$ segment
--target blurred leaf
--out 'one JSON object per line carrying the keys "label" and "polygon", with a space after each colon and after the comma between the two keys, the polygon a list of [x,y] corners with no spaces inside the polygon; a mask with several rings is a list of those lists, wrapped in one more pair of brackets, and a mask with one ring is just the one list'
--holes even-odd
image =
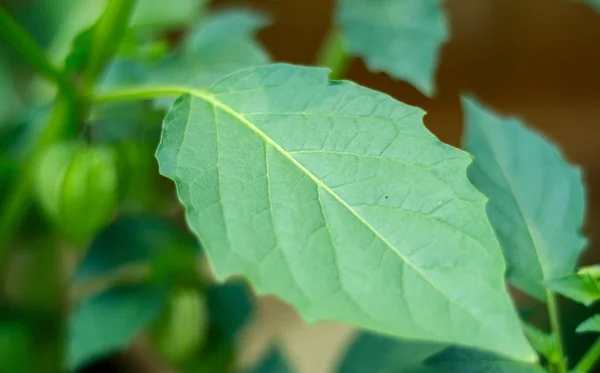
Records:
{"label": "blurred leaf", "polygon": [[546,287],[553,291],[582,304],[589,306],[596,302],[600,297],[600,283],[588,274],[573,274],[560,278],[546,281],[545,283]]}
{"label": "blurred leaf", "polygon": [[435,90],[435,77],[441,45],[448,39],[448,29],[441,0],[340,0],[337,17],[351,53],[364,58],[370,69],[377,71],[384,71],[396,78],[408,81],[428,96],[432,96]]}
{"label": "blurred leaf", "polygon": [[510,281],[523,291],[541,300],[546,300],[546,290],[542,282],[571,274],[587,242],[581,233],[585,212],[585,191],[580,170],[567,162],[554,145],[516,119],[497,115],[474,100],[464,98],[463,103],[466,120],[466,132],[463,142],[464,148],[475,156],[475,161],[468,171],[469,177],[475,186],[489,198],[487,213],[504,250],[508,268],[507,275]]}
{"label": "blurred leaf", "polygon": [[267,354],[258,365],[254,368],[249,370],[247,373],[290,373],[294,372],[289,363],[285,358],[279,348],[272,347]]}
{"label": "blurred leaf", "polygon": [[476,346],[526,360],[536,355],[527,341],[505,286],[502,252],[484,213],[485,198],[468,182],[465,171],[472,158],[467,154],[440,142],[423,126],[422,111],[350,82],[329,83],[327,69],[277,64],[247,69],[227,77],[211,87],[211,92],[194,91],[179,98],[164,121],[162,138],[157,154],[161,173],[175,181],[192,230],[199,236],[219,279],[235,274],[246,276],[259,293],[273,293],[293,304],[308,321],[336,320],[402,337]]}
{"label": "blurred leaf", "polygon": [[545,370],[539,365],[515,361],[506,359],[493,354],[460,348],[451,347],[427,360],[426,364],[444,373],[545,373]]}
{"label": "blurred leaf", "polygon": [[220,336],[224,338],[229,343],[234,343],[238,334],[252,315],[254,306],[252,297],[245,283],[241,281],[232,281],[211,287],[208,291],[207,296],[209,315],[211,326],[217,330]]}
{"label": "blurred leaf", "polygon": [[25,324],[18,321],[6,320],[0,320],[0,371],[8,373],[17,372],[29,373],[34,371],[33,366],[33,361],[31,358],[33,351],[33,340],[29,329]]}
{"label": "blurred leaf", "polygon": [[425,360],[443,350],[445,346],[440,344],[397,339],[375,334],[362,332],[358,335],[346,351],[342,361],[336,371],[338,373],[385,373],[389,372],[416,373],[439,373],[438,371],[422,364]]}
{"label": "blurred leaf", "polygon": [[165,288],[147,285],[141,285],[133,287],[111,289],[97,296],[87,299],[78,305],[70,322],[68,361],[69,368],[73,370],[104,356],[129,346],[133,341],[160,313],[166,303],[167,292]]}
{"label": "blurred leaf", "polygon": [[576,328],[576,332],[579,333],[586,333],[590,332],[595,333],[600,333],[600,315],[594,315],[583,322]]}
{"label": "blurred leaf", "polygon": [[199,17],[202,13],[204,8],[209,0],[171,0],[167,1],[161,0],[139,0],[131,21],[132,25],[138,27],[150,27],[154,28],[163,27],[183,26],[188,24]]}
{"label": "blurred leaf", "polygon": [[11,72],[8,65],[0,55],[0,132],[4,127],[6,121],[15,120],[20,110],[21,103],[17,95],[15,87],[12,80]]}
{"label": "blurred leaf", "polygon": [[84,1],[76,0],[62,0],[61,12],[58,13],[60,20],[56,23],[60,26],[56,32],[48,51],[50,57],[54,63],[60,66],[66,63],[67,57],[72,49],[75,51],[74,55],[78,55],[83,50],[85,50],[85,43],[89,35],[85,35],[87,31],[95,24],[102,14],[107,4],[107,0]]}
{"label": "blurred leaf", "polygon": [[557,347],[558,347],[559,342],[555,334],[549,334],[543,331],[532,325],[524,323],[524,327],[525,333],[535,349],[540,353],[546,357],[550,362],[555,363],[560,361],[561,357]]}
{"label": "blurred leaf", "polygon": [[[266,64],[269,59],[267,55],[260,45],[253,40],[254,33],[268,23],[266,18],[258,13],[237,8],[213,14],[203,19],[199,26],[192,30],[185,40],[181,49],[176,51],[174,55],[164,59],[158,63],[132,58],[126,59],[117,59],[110,67],[103,81],[101,91],[121,86],[146,84],[150,85],[165,84],[172,85],[177,83],[197,88],[206,88],[223,76],[245,67]],[[161,107],[168,108],[173,99],[160,100]]]}
{"label": "blurred leaf", "polygon": [[150,217],[123,217],[115,222],[94,240],[76,272],[75,281],[80,281],[111,272],[127,264],[136,264],[145,262],[149,264],[159,257],[161,252],[168,251],[181,245],[190,245],[189,237],[181,234],[183,233],[166,220]]}

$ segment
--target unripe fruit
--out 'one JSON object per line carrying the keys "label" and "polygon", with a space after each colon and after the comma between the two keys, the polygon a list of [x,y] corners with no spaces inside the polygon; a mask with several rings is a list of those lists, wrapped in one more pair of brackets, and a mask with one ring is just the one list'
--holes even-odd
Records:
{"label": "unripe fruit", "polygon": [[153,331],[153,339],[157,348],[165,359],[173,363],[181,363],[199,353],[205,342],[208,330],[208,314],[204,298],[198,291],[185,289],[176,291],[171,298],[168,308],[156,326]]}
{"label": "unripe fruit", "polygon": [[59,229],[64,234],[76,243],[82,243],[96,234],[109,223],[116,207],[118,182],[115,154],[110,148],[102,147],[89,147],[81,143],[62,143],[50,147],[41,157],[36,169],[34,184],[37,198],[43,210]]}

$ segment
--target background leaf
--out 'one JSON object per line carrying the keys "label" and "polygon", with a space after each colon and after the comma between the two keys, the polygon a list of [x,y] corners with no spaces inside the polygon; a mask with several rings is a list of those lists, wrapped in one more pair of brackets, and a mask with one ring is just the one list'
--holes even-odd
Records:
{"label": "background leaf", "polygon": [[559,342],[555,334],[549,334],[543,331],[532,325],[524,323],[524,330],[533,347],[550,361],[554,363],[559,362],[561,358],[557,348],[559,346]]}
{"label": "background leaf", "polygon": [[501,252],[484,212],[485,199],[468,181],[464,172],[472,157],[440,142],[423,126],[422,110],[399,103],[390,97],[347,82],[328,83],[327,70],[280,64],[248,69],[229,76],[212,87],[210,93],[195,91],[178,99],[165,120],[157,157],[162,174],[176,181],[179,197],[186,207],[188,223],[201,240],[219,277],[243,273],[260,293],[275,293],[297,307],[309,321],[336,320],[403,337],[478,346],[528,361],[535,356],[525,338],[503,282],[504,265]]}
{"label": "background leaf", "polygon": [[249,320],[252,315],[254,306],[251,296],[247,288],[246,284],[240,281],[230,281],[221,285],[217,285],[210,288],[207,293],[209,314],[211,325],[216,329],[218,333],[230,343],[235,342],[237,336],[243,327]]}
{"label": "background leaf", "polygon": [[282,353],[277,347],[273,347],[262,360],[255,368],[249,370],[247,373],[290,373],[294,372],[290,365]]}
{"label": "background leaf", "polygon": [[542,301],[547,297],[543,281],[571,274],[586,243],[586,239],[580,234],[585,212],[585,192],[580,170],[568,164],[555,146],[514,118],[507,118],[494,114],[474,100],[465,98],[463,104],[466,120],[466,133],[463,140],[463,147],[475,156],[475,161],[468,171],[473,184],[490,199],[487,208],[488,215],[503,248],[507,262],[509,280],[522,290]]}
{"label": "background leaf", "polygon": [[[231,9],[212,14],[203,19],[186,37],[180,49],[175,50],[173,55],[169,56],[155,63],[136,59],[117,59],[110,68],[104,80],[101,90],[106,90],[117,86],[130,85],[134,83],[155,85],[160,84],[183,84],[197,88],[206,88],[225,75],[246,67],[265,64],[269,61],[269,57],[260,45],[253,40],[254,34],[268,23],[267,18],[261,14],[253,11],[240,9]],[[173,100],[162,100],[163,106],[168,108]]]}
{"label": "background leaf", "polygon": [[385,71],[394,77],[407,81],[429,96],[433,95],[439,53],[441,46],[448,38],[449,32],[440,0],[339,0],[337,18],[352,54],[363,57],[371,69]]}
{"label": "background leaf", "polygon": [[445,373],[545,373],[545,370],[539,365],[509,360],[489,353],[452,347],[436,355],[427,361],[427,365],[431,366]]}
{"label": "background leaf", "polygon": [[549,289],[584,305],[590,306],[600,298],[600,285],[598,281],[588,274],[574,274],[568,276],[552,280],[546,281],[545,284]]}
{"label": "background leaf", "polygon": [[344,357],[336,371],[339,373],[362,373],[366,372],[375,373],[399,372],[406,373],[439,373],[438,371],[423,364],[426,359],[436,354],[445,348],[445,345],[431,343],[401,340],[365,332],[358,335],[346,351]]}
{"label": "background leaf", "polygon": [[596,10],[600,12],[600,0],[574,0],[576,1],[583,2],[589,5]]}
{"label": "background leaf", "polygon": [[[76,368],[90,361],[126,347],[132,342],[134,338],[156,319],[166,304],[170,286],[162,282],[149,282],[145,284],[109,289],[97,295],[83,300],[76,308],[70,320],[70,330],[68,359],[70,368]],[[106,275],[126,265],[147,263],[149,265],[162,258],[161,253],[167,251],[174,255],[182,255],[180,250],[195,250],[196,246],[190,246],[191,242],[169,223],[157,218],[126,217],[117,221],[95,239],[77,271],[74,280],[75,284],[82,284],[91,279]]]}
{"label": "background leaf", "polygon": [[600,315],[594,315],[583,322],[576,328],[576,332],[579,333],[588,333],[586,332],[600,333]]}
{"label": "background leaf", "polygon": [[70,369],[75,369],[87,363],[111,353],[127,347],[152,321],[158,317],[166,301],[166,292],[154,286],[136,286],[125,288],[114,288],[92,298],[87,299],[77,307],[70,322],[68,361]]}

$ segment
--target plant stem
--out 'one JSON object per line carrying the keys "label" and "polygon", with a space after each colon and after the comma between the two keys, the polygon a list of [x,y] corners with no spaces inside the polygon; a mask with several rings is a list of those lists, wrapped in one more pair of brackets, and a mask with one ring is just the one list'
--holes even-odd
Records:
{"label": "plant stem", "polygon": [[91,97],[91,101],[98,103],[133,100],[149,100],[161,97],[175,97],[191,93],[195,90],[181,86],[161,86],[145,87],[132,87],[117,89]]}
{"label": "plant stem", "polygon": [[104,69],[106,65],[117,51],[119,43],[129,24],[129,19],[136,2],[135,0],[110,0],[106,9],[96,25],[94,27],[91,45],[91,56],[82,77],[83,87],[88,91],[92,91],[96,81]]}
{"label": "plant stem", "polygon": [[316,65],[330,68],[332,71],[330,75],[330,79],[335,80],[342,78],[344,74],[347,70],[350,64],[350,59],[344,39],[338,30],[333,28],[326,37],[318,56]]}
{"label": "plant stem", "polygon": [[551,328],[553,333],[557,339],[557,351],[556,351],[559,356],[559,360],[555,363],[556,373],[567,373],[568,371],[565,354],[564,351],[563,342],[558,305],[555,295],[549,291],[547,293],[547,304]]}
{"label": "plant stem", "polygon": [[61,89],[68,89],[70,83],[66,76],[48,60],[43,50],[39,45],[28,33],[22,26],[18,24],[4,8],[0,5],[0,33],[31,65],[35,69],[43,76],[51,81],[55,82]]}
{"label": "plant stem", "polygon": [[591,371],[592,369],[600,359],[600,337],[594,343],[588,350],[578,363],[574,369],[574,372],[581,373],[586,373]]}

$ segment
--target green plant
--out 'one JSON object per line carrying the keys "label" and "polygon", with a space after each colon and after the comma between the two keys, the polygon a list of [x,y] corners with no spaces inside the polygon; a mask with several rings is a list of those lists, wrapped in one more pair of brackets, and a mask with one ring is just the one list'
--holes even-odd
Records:
{"label": "green plant", "polygon": [[[2,126],[4,197],[0,214],[0,268],[4,283],[21,285],[10,270],[17,251],[32,251],[27,265],[33,285],[2,293],[0,335],[18,332],[18,344],[0,349],[18,349],[20,353],[0,353],[0,366],[20,366],[24,351],[35,350],[44,358],[35,371],[71,371],[127,346],[147,329],[159,354],[180,370],[194,372],[233,372],[237,334],[252,312],[252,300],[244,282],[222,281],[238,274],[259,294],[274,294],[293,305],[308,321],[335,320],[365,329],[338,368],[341,373],[374,371],[429,372],[554,372],[590,372],[600,355],[600,341],[578,362],[570,361],[564,352],[557,293],[589,306],[600,298],[600,278],[596,267],[575,269],[587,241],[580,232],[585,214],[585,190],[580,170],[567,162],[555,146],[517,119],[498,115],[468,95],[461,96],[465,120],[464,151],[442,143],[423,126],[424,111],[343,79],[350,56],[362,56],[370,67],[409,82],[430,97],[435,91],[434,77],[441,45],[450,37],[441,0],[338,0],[336,22],[319,55],[317,68],[272,62],[252,35],[270,21],[265,16],[248,10],[209,11],[203,1],[173,0],[168,8],[160,1],[109,0],[91,4],[66,1],[79,16],[64,25],[47,52],[1,7],[0,33],[47,82],[29,81],[35,96],[22,115],[25,125]],[[520,320],[504,280],[547,305],[551,331],[545,332]],[[292,371],[276,348],[254,371],[277,372]],[[576,329],[581,332],[600,332],[600,321],[596,315]],[[164,30],[184,28],[182,39],[174,42]],[[216,280],[197,267],[207,256]],[[64,266],[65,254],[78,263],[74,269]],[[36,238],[24,233],[32,226],[39,228]],[[174,181],[176,192],[160,175]],[[45,343],[31,343],[42,335]]]}

